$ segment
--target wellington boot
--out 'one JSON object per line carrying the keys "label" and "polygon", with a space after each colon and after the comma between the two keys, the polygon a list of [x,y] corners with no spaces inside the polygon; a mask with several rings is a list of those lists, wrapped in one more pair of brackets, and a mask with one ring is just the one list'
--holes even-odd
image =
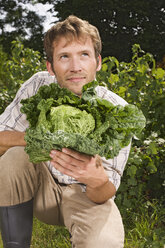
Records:
{"label": "wellington boot", "polygon": [[4,248],[29,248],[30,246],[32,233],[33,217],[33,200],[30,200],[30,201],[20,204],[12,206],[10,206],[0,207],[0,228],[3,242]]}

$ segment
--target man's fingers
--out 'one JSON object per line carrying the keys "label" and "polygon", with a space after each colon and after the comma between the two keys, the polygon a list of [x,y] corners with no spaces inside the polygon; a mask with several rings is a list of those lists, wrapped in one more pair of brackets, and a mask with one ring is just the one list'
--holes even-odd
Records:
{"label": "man's fingers", "polygon": [[82,159],[78,159],[74,157],[72,152],[71,151],[73,150],[71,150],[66,153],[62,151],[58,151],[55,150],[51,151],[50,156],[52,159],[52,161],[57,162],[63,166],[64,167],[68,168],[68,166],[72,166],[80,168],[80,167],[84,167],[85,165],[83,160]]}
{"label": "man's fingers", "polygon": [[67,154],[73,157],[78,160],[82,161],[86,161],[91,159],[92,157],[92,156],[78,152],[74,150],[67,148],[63,148],[62,151],[63,152],[66,154]]}

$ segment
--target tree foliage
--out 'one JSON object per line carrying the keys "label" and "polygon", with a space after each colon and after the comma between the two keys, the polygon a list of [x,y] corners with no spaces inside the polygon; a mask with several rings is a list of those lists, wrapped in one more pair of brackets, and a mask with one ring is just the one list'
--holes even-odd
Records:
{"label": "tree foliage", "polygon": [[89,0],[58,0],[54,1],[50,0],[46,1],[42,0],[40,2],[44,3],[48,2],[54,5],[52,12],[57,11],[57,17],[61,20],[65,19],[68,15],[73,14],[88,21],[99,29],[103,43],[103,57],[109,56],[109,55],[117,57],[121,61],[129,61],[131,58],[131,46],[136,43],[140,44],[143,49],[153,54],[157,61],[162,60],[164,53],[165,27],[165,4],[164,0],[155,1],[155,0],[144,1],[138,0],[133,1],[131,0]]}
{"label": "tree foliage", "polygon": [[[133,1],[129,0],[128,1],[122,0],[78,0],[42,0],[38,1],[26,0],[1,0],[0,5],[0,40],[3,45],[6,52],[10,50],[11,41],[19,37],[21,37],[25,46],[32,48],[43,53],[43,47],[42,43],[43,37],[43,22],[45,17],[39,15],[38,13],[28,10],[25,4],[34,4],[39,3],[46,4],[48,3],[54,6],[50,10],[55,17],[60,20],[65,19],[68,15],[73,14],[87,20],[94,25],[97,26],[100,32],[103,43],[103,51],[102,56],[105,57],[110,55],[116,57],[120,61],[130,61],[131,57],[131,46],[136,43],[140,44],[143,49],[153,54],[156,61],[162,61],[164,54],[165,26],[165,4],[164,0],[155,1],[155,0],[144,1],[138,0]],[[13,29],[12,31],[6,30],[7,25],[10,25]]]}
{"label": "tree foliage", "polygon": [[26,0],[22,0],[18,2],[17,0],[1,0],[0,3],[0,41],[3,46],[4,50],[8,53],[9,53],[11,44],[12,41],[16,39],[21,39],[25,46],[41,52],[43,52],[43,46],[42,42],[43,38],[43,22],[45,19],[45,17],[39,15],[35,12],[34,11],[30,11],[24,4],[31,2],[31,1]]}

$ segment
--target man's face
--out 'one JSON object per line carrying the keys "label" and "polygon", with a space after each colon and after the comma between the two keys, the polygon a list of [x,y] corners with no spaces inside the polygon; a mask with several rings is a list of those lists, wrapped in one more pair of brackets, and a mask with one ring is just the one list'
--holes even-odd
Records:
{"label": "man's face", "polygon": [[67,38],[62,37],[54,46],[53,61],[53,71],[49,62],[47,62],[47,68],[51,75],[55,74],[58,84],[63,88],[67,88],[74,93],[80,96],[81,95],[82,87],[86,84],[94,80],[96,75],[96,71],[100,70],[101,66],[101,58],[99,55],[99,62],[97,63],[94,49],[92,41],[90,37],[82,40],[73,39],[73,41],[68,42]]}

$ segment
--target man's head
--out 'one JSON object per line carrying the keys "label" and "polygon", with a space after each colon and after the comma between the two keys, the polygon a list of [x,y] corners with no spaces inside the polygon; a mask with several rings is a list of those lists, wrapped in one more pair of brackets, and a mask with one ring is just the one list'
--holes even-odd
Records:
{"label": "man's head", "polygon": [[101,67],[101,40],[97,28],[93,26],[86,21],[80,19],[74,16],[70,16],[62,22],[59,22],[50,29],[48,31],[45,36],[44,43],[45,50],[47,55],[47,68],[51,75],[56,75],[57,81],[61,87],[67,88],[76,94],[81,95],[82,86],[95,79],[96,73]]}
{"label": "man's head", "polygon": [[96,60],[101,53],[102,47],[102,45],[101,40],[98,29],[85,20],[83,20],[75,16],[71,15],[63,21],[56,24],[49,29],[46,33],[44,39],[44,48],[46,53],[47,59],[52,65],[53,61],[53,58],[54,44],[58,43],[59,39],[63,37],[64,37],[69,41],[71,41],[75,39],[85,39],[86,37],[90,37],[94,47]]}

